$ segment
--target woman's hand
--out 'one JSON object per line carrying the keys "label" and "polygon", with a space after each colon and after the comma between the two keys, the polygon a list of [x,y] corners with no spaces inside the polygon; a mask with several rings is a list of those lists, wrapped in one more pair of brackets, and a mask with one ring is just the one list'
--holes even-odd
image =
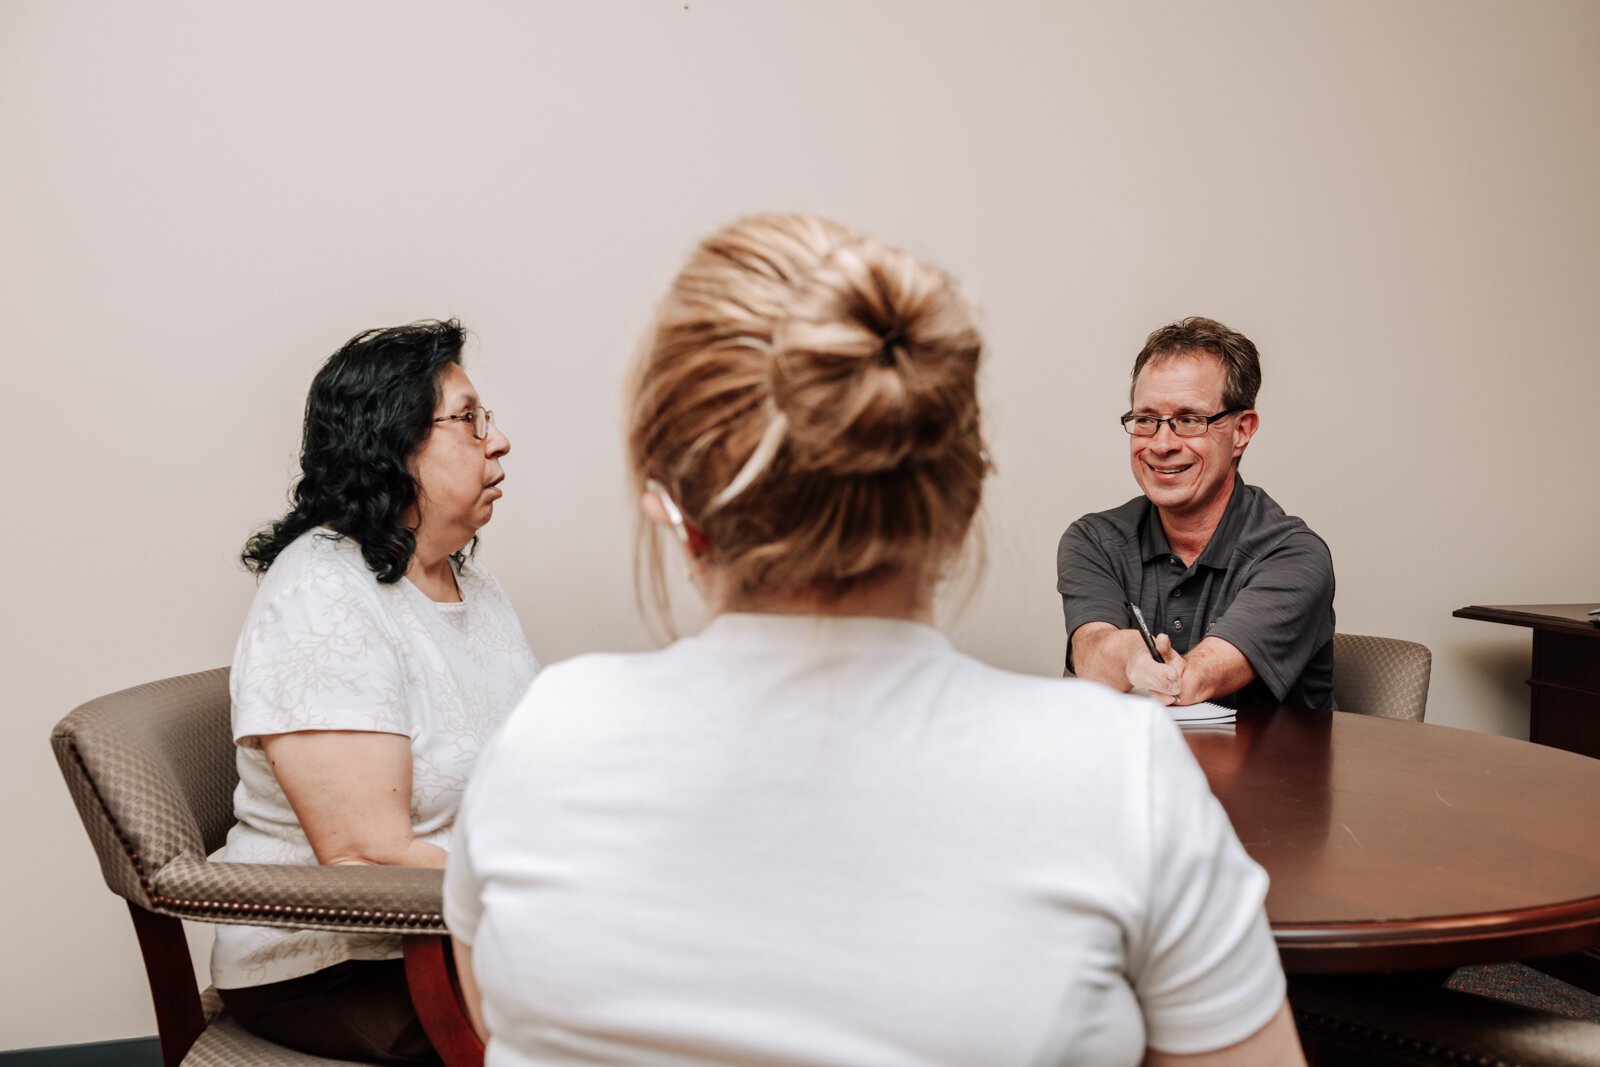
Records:
{"label": "woman's hand", "polygon": [[261,746],[321,865],[360,864],[443,868],[447,855],[443,848],[414,839],[411,820],[412,750],[409,737],[388,733],[330,730],[297,732],[260,736]]}

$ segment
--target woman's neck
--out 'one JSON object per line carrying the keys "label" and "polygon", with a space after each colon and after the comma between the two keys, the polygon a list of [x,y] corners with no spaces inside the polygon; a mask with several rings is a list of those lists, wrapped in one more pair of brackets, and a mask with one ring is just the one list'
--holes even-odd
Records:
{"label": "woman's neck", "polygon": [[449,554],[424,556],[420,549],[414,554],[407,568],[405,577],[430,599],[442,603],[459,603],[462,599]]}
{"label": "woman's neck", "polygon": [[912,621],[932,625],[934,581],[922,575],[896,575],[855,587],[841,594],[812,589],[757,598],[748,598],[714,594],[707,598],[713,614],[745,612],[762,614],[877,617]]}

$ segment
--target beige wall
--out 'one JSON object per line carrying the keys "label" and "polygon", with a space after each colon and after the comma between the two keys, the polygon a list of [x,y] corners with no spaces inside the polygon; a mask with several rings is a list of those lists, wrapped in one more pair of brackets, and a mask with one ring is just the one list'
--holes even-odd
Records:
{"label": "beige wall", "polygon": [[1589,1],[1076,4],[799,2],[130,4],[0,0],[0,325],[9,383],[4,404],[7,710],[0,753],[9,802],[0,1049],[153,1033],[126,913],[104,888],[45,744],[50,724],[83,699],[141,681],[225,663],[253,585],[233,560],[245,535],[282,504],[306,384],[319,361],[357,328],[456,313],[479,335],[469,368],[514,442],[507,493],[484,544],[542,658],[646,645],[628,584],[629,520],[616,432],[620,373],[652,300],[697,235],[745,210],[817,208],[929,254],[964,277],[987,311],[989,432],[1000,469],[989,503],[990,570],[953,632],[962,647],[1023,672],[1056,673],[1063,645],[1052,552],[1069,520],[1134,495],[1119,428],[1127,364],[1148,329],[1184,314],[1207,313],[1245,330],[1265,353],[1262,425],[1245,472],[1328,538],[1338,567],[1341,628],[1424,640],[1436,652],[1431,721],[1524,735],[1527,634],[1449,618],[1463,603],[1598,599],[1595,411],[1600,379],[1593,321],[1600,266],[1600,6]]}

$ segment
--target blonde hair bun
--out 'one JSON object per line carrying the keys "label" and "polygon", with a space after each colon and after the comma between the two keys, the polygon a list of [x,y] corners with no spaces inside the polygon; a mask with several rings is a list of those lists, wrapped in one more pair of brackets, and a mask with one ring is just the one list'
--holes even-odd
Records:
{"label": "blonde hair bun", "polygon": [[771,403],[788,421],[787,466],[796,471],[829,471],[842,475],[892,471],[905,464],[935,461],[957,435],[976,433],[975,377],[981,343],[968,308],[949,276],[910,255],[867,238],[857,237],[839,245],[796,287],[791,312],[776,323],[772,334],[768,384]]}
{"label": "blonde hair bun", "polygon": [[[636,488],[657,484],[699,531],[730,595],[749,602],[795,590],[839,592],[890,574],[938,574],[964,543],[980,501],[987,464],[980,436],[976,378],[982,346],[971,312],[953,280],[940,269],[822,217],[772,213],[742,219],[702,240],[672,284],[641,346],[628,400],[628,453]],[[658,604],[666,603],[657,542],[642,533]]]}

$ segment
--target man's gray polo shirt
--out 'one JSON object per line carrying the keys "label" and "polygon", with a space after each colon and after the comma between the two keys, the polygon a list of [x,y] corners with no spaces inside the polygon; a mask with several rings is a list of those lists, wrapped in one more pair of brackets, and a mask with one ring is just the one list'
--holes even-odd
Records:
{"label": "man's gray polo shirt", "polygon": [[1070,636],[1083,624],[1100,620],[1124,629],[1134,625],[1125,603],[1138,603],[1154,633],[1167,632],[1175,649],[1183,655],[1206,636],[1216,636],[1234,645],[1245,657],[1258,677],[1241,692],[1215,701],[1226,704],[1278,704],[1314,708],[1332,708],[1334,578],[1331,555],[1325,543],[1299,519],[1286,514],[1267,494],[1236,477],[1233,492],[1218,528],[1195,564],[1186,567],[1170,548],[1156,509],[1143,495],[1109,511],[1087,515],[1074,522],[1063,535],[1058,546],[1058,591],[1062,594],[1071,667]]}

